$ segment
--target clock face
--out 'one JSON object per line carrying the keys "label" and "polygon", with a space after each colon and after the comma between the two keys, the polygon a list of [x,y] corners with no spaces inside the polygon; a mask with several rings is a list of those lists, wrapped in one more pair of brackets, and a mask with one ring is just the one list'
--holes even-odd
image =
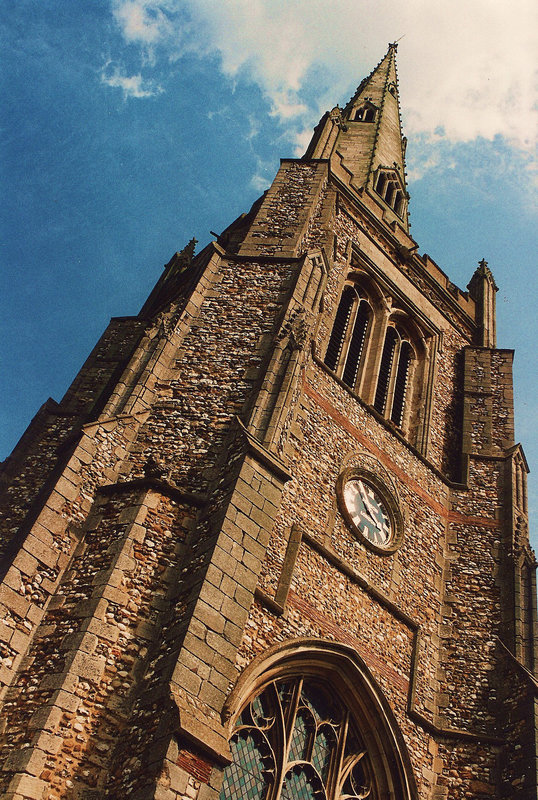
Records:
{"label": "clock face", "polygon": [[392,537],[392,524],[385,503],[375,488],[365,480],[358,478],[353,478],[346,481],[343,488],[343,497],[346,509],[352,522],[363,536],[371,543],[381,548],[387,547],[391,543]]}

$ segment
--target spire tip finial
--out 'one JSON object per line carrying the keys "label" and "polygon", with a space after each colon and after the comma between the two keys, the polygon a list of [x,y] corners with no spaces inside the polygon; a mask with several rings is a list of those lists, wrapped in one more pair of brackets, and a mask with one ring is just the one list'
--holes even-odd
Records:
{"label": "spire tip finial", "polygon": [[398,43],[404,38],[405,34],[403,34],[403,35],[393,42],[389,43],[389,50],[393,49],[396,53],[398,47]]}

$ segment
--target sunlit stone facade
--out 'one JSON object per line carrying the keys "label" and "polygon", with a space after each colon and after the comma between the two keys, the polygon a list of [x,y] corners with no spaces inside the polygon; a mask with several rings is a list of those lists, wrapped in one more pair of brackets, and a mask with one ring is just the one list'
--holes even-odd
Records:
{"label": "sunlit stone facade", "polygon": [[494,279],[485,261],[477,267],[466,290],[458,289],[411,238],[394,46],[344,107],[324,114],[303,159],[284,159],[269,192],[196,256],[193,242],[173,257],[138,316],[113,319],[61,402],[46,401],[2,469],[0,676],[2,711],[0,795],[10,800],[127,798],[165,800],[334,800],[341,798],[424,800],[536,799],[536,634],[535,557],[528,543],[525,455],[514,439],[511,351],[496,348]]}

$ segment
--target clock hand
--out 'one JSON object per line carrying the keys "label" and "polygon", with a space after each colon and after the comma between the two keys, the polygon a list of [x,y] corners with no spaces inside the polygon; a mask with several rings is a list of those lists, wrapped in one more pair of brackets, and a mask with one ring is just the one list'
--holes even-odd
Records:
{"label": "clock hand", "polygon": [[379,520],[372,512],[372,506],[362,482],[359,483],[359,488],[362,500],[365,508],[368,514],[376,526],[376,527],[380,528]]}

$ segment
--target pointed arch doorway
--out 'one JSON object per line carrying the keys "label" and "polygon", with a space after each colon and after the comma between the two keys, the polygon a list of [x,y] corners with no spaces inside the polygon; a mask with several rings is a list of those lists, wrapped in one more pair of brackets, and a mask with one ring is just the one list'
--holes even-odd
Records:
{"label": "pointed arch doorway", "polygon": [[406,747],[392,712],[364,662],[352,648],[332,641],[304,639],[289,642],[274,648],[251,664],[241,676],[226,705],[225,712],[230,721],[232,762],[226,769],[219,800],[416,800],[417,791]]}

